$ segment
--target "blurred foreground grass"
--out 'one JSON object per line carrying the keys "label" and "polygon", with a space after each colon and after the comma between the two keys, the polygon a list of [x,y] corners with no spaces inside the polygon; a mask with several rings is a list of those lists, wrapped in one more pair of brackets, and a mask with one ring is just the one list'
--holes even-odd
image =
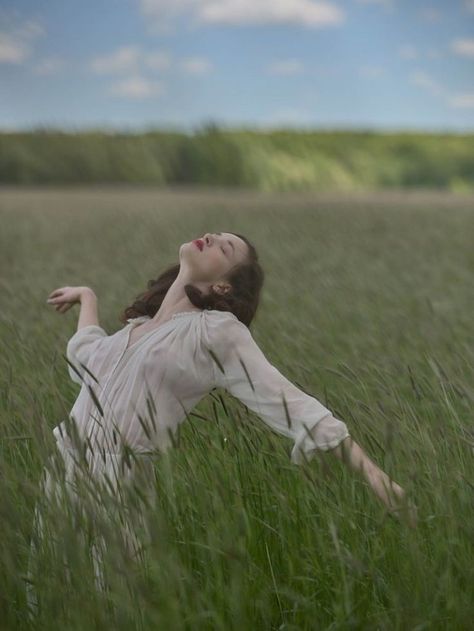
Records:
{"label": "blurred foreground grass", "polygon": [[[2,305],[0,331],[2,341],[0,419],[2,537],[0,553],[0,628],[28,628],[23,584],[44,445],[53,450],[52,428],[67,416],[79,388],[68,380],[65,345],[76,329],[77,308],[61,316],[44,302],[51,289],[65,285],[91,285],[99,297],[100,324],[111,334],[121,326],[117,314],[167,265],[178,260],[179,245],[208,231],[235,231],[246,235],[257,247],[267,276],[261,306],[251,331],[267,356],[285,375],[327,405],[375,461],[414,496],[421,519],[415,532],[389,518],[363,481],[326,453],[316,457],[306,468],[289,463],[290,441],[277,435],[223,391],[204,399],[181,429],[179,447],[157,462],[157,505],[152,520],[154,543],[148,554],[148,574],[136,574],[122,561],[120,548],[110,545],[110,569],[116,580],[111,611],[95,592],[88,565],[75,553],[66,529],[63,542],[69,554],[74,584],[65,584],[58,560],[51,556],[40,583],[45,608],[36,626],[42,629],[358,629],[470,629],[472,624],[474,432],[474,283],[474,199],[434,194],[350,196],[270,195],[221,191],[109,189],[0,192]],[[61,533],[63,514],[59,512],[50,525]]]}

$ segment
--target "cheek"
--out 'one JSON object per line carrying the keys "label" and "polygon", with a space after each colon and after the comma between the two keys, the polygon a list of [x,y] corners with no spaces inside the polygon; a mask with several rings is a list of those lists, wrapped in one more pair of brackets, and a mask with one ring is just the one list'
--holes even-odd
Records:
{"label": "cheek", "polygon": [[202,268],[211,271],[218,270],[222,268],[223,262],[218,252],[209,252],[211,253],[206,253],[205,258],[202,262]]}

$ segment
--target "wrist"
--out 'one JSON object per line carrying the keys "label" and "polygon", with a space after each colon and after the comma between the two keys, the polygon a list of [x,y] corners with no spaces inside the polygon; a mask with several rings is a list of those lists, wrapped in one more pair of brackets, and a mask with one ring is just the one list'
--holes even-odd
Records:
{"label": "wrist", "polygon": [[80,301],[87,300],[91,301],[92,300],[97,300],[97,297],[94,291],[89,287],[85,287],[81,290],[80,295]]}

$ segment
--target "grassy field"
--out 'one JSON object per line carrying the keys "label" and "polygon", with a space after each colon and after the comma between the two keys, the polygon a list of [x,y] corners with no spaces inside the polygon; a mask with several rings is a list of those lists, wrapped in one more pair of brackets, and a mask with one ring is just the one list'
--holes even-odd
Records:
{"label": "grassy field", "polygon": [[[100,324],[111,334],[121,326],[117,315],[166,266],[178,260],[179,245],[208,231],[232,231],[245,234],[257,247],[267,276],[260,309],[250,330],[271,362],[288,378],[310,392],[347,424],[351,435],[387,473],[413,495],[419,510],[419,528],[412,530],[390,517],[363,481],[328,454],[321,454],[301,468],[290,463],[291,441],[276,434],[223,390],[203,400],[181,428],[179,446],[157,462],[157,504],[152,519],[154,542],[148,553],[148,573],[138,573],[124,565],[119,548],[111,547],[109,566],[117,581],[108,607],[94,591],[91,570],[64,535],[73,575],[72,586],[66,583],[58,560],[51,556],[39,582],[45,608],[33,628],[46,629],[299,630],[386,630],[471,629],[473,617],[474,463],[474,248],[474,198],[435,193],[348,195],[261,194],[223,190],[100,188],[63,190],[3,189],[0,193],[2,302],[0,332],[2,338],[0,420],[2,522],[0,577],[0,628],[29,629],[23,590],[33,514],[45,453],[53,449],[52,428],[68,415],[79,389],[69,379],[64,355],[67,342],[76,329],[77,307],[61,316],[45,303],[48,293],[63,285],[91,285],[99,297]],[[50,527],[61,533],[63,512],[59,512]]]}

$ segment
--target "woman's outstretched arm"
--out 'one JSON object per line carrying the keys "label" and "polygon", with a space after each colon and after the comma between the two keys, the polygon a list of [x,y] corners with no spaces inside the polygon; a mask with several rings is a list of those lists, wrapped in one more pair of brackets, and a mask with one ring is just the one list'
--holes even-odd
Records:
{"label": "woman's outstretched arm", "polygon": [[386,506],[389,513],[400,519],[406,520],[409,526],[413,528],[417,526],[417,520],[416,507],[407,500],[406,493],[404,489],[394,481],[390,479],[388,475],[375,464],[352,437],[348,436],[336,447],[326,452],[333,454],[346,465],[350,466],[355,471],[361,472],[364,477],[376,495]]}
{"label": "woman's outstretched arm", "polygon": [[[384,502],[391,514],[401,518],[405,491],[376,466],[351,437],[345,423],[337,418],[316,398],[304,392],[289,380],[274,366],[270,363],[254,339],[249,329],[236,318],[216,316],[208,319],[210,346],[208,351],[212,351],[213,385],[225,389],[252,410],[273,430],[292,439],[294,443],[290,460],[297,465],[313,459],[317,452],[330,452],[357,471],[361,471],[380,500]],[[411,513],[407,521],[414,527],[416,514]]]}

